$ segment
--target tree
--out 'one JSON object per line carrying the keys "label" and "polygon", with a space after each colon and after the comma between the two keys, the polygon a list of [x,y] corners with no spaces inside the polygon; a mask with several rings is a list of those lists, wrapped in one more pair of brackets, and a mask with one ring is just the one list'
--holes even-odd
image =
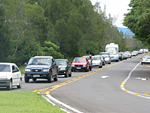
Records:
{"label": "tree", "polygon": [[130,8],[129,13],[128,12],[125,16],[124,22],[123,24],[129,28],[135,35],[135,39],[136,38],[140,40],[145,44],[144,42],[148,42],[149,45],[150,43],[150,27],[149,23],[150,24],[149,20],[150,16],[150,1],[148,0],[131,0],[130,4],[129,5]]}

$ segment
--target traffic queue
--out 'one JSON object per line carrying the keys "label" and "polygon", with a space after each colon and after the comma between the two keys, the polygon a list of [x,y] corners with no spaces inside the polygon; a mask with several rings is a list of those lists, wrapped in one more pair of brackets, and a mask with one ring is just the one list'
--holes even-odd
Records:
{"label": "traffic queue", "polygon": [[[33,83],[37,81],[37,79],[47,79],[47,82],[50,83],[53,81],[57,81],[59,75],[64,75],[64,77],[72,77],[72,72],[81,71],[86,71],[84,72],[92,71],[92,68],[96,67],[97,68],[101,68],[106,64],[111,64],[111,62],[116,61],[124,60],[143,53],[148,53],[148,49],[147,51],[139,50],[140,51],[136,51],[130,52],[131,51],[122,52],[118,52],[118,60],[116,56],[112,56],[109,52],[100,52],[100,54],[98,55],[87,55],[79,57],[75,57],[72,62],[70,64],[68,59],[55,59],[51,56],[35,56],[29,59],[28,64],[26,61],[25,66],[26,64],[24,78],[25,83],[31,82],[30,81],[31,79]],[[17,88],[21,88],[22,86],[22,78],[21,73],[19,69],[15,63],[0,63],[0,71],[3,72],[0,76],[3,79],[0,79],[0,87],[5,87],[10,90],[11,90],[13,86],[17,86]],[[149,63],[150,65],[150,57],[148,56],[144,56],[142,59],[141,64]],[[3,73],[8,73],[6,74]]]}

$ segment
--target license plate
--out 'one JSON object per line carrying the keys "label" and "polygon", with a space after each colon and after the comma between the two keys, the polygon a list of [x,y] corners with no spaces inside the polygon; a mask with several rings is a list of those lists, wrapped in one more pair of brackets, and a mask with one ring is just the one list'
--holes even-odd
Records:
{"label": "license plate", "polygon": [[76,67],[76,69],[81,69],[81,67]]}
{"label": "license plate", "polygon": [[33,75],[33,77],[40,77],[40,75]]}

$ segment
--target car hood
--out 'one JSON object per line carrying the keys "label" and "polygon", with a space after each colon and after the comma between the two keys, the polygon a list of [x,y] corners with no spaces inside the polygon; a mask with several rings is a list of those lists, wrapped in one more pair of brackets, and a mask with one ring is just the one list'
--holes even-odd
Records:
{"label": "car hood", "polygon": [[101,61],[99,60],[93,60],[92,63],[99,63]]}
{"label": "car hood", "polygon": [[10,76],[11,74],[11,72],[0,72],[0,77],[3,76]]}
{"label": "car hood", "polygon": [[84,62],[73,62],[72,65],[86,65],[88,63]]}
{"label": "car hood", "polygon": [[29,65],[25,67],[27,68],[34,69],[34,68],[38,69],[45,68],[49,68],[51,66],[49,65]]}

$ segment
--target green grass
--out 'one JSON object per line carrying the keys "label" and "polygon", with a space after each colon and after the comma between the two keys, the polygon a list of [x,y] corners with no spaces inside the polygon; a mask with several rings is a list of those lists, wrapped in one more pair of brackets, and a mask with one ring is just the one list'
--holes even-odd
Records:
{"label": "green grass", "polygon": [[41,96],[43,95],[37,94],[37,92],[29,92],[23,91],[25,92],[0,92],[0,113],[65,113],[65,112],[61,110],[61,109],[56,106],[54,106],[45,99]]}
{"label": "green grass", "polygon": [[22,66],[19,67],[19,68],[21,72],[21,74],[24,74],[25,68],[27,66],[24,65]]}
{"label": "green grass", "polygon": [[146,54],[146,56],[150,56],[150,52]]}

